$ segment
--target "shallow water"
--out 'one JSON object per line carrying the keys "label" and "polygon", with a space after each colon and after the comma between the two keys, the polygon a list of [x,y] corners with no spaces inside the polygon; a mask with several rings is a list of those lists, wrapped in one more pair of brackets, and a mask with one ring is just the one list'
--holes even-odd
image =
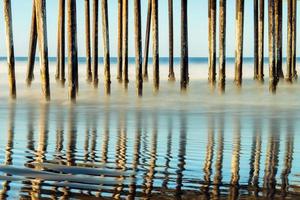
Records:
{"label": "shallow water", "polygon": [[[250,61],[245,64],[245,81],[242,89],[235,88],[229,75],[225,94],[220,95],[217,89],[213,90],[208,86],[206,79],[206,63],[198,61],[192,62],[191,73],[192,80],[188,91],[184,94],[180,93],[178,81],[172,85],[166,81],[167,65],[162,62],[161,88],[159,94],[153,94],[151,82],[145,83],[143,98],[137,98],[132,79],[127,92],[113,79],[111,96],[104,96],[101,84],[97,91],[86,84],[82,73],[77,104],[72,104],[68,101],[66,88],[61,88],[53,81],[54,63],[51,63],[52,91],[52,101],[48,103],[42,101],[37,68],[35,81],[31,89],[24,86],[23,61],[17,61],[18,100],[14,102],[8,100],[5,71],[1,71],[0,87],[3,92],[0,96],[0,131],[2,135],[0,142],[0,198],[56,198],[60,197],[83,198],[101,197],[114,198],[155,198],[168,199],[181,198],[186,199],[217,198],[240,198],[257,197],[300,199],[300,161],[299,136],[300,124],[300,88],[298,83],[291,85],[280,83],[277,94],[273,95],[268,92],[268,85],[258,85],[250,79],[252,75]],[[234,64],[228,61],[229,73]],[[80,64],[82,72],[84,72],[84,63]]]}

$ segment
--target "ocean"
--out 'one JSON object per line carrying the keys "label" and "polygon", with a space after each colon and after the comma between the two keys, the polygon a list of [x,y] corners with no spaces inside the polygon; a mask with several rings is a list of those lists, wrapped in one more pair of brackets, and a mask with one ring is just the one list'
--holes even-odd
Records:
{"label": "ocean", "polygon": [[184,93],[180,91],[179,77],[180,59],[175,59],[175,83],[168,82],[168,58],[160,58],[160,89],[158,93],[153,93],[151,60],[149,64],[149,81],[144,83],[143,97],[137,97],[135,89],[135,67],[134,58],[129,58],[129,86],[127,90],[116,79],[116,58],[111,59],[112,87],[110,96],[104,94],[102,59],[99,59],[99,88],[95,89],[86,82],[85,58],[79,58],[79,91],[76,104],[69,102],[67,85],[63,88],[55,80],[54,76],[56,65],[55,58],[50,58],[49,68],[51,79],[51,102],[45,102],[42,97],[40,81],[38,59],[35,65],[35,80],[30,88],[26,87],[25,80],[27,58],[16,58],[17,101],[10,100],[8,91],[7,68],[5,58],[0,58],[0,130],[1,134],[0,147],[0,198],[47,199],[65,198],[78,199],[88,198],[117,199],[224,199],[228,197],[235,199],[257,198],[280,199],[300,199],[300,148],[296,145],[300,143],[300,122],[300,83],[289,84],[283,81],[279,83],[276,94],[269,93],[268,83],[268,65],[266,59],[265,70],[265,84],[259,84],[253,80],[253,58],[244,59],[242,88],[238,88],[233,84],[234,66],[234,58],[227,59],[226,89],[225,93],[220,93],[218,87],[213,88],[208,84],[207,77],[208,71],[207,58],[190,58],[190,84],[188,90]]}

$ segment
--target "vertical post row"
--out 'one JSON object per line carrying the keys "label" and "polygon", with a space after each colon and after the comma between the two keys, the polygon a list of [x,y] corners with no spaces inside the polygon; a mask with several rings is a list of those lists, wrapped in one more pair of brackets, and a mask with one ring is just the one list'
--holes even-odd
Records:
{"label": "vertical post row", "polygon": [[149,49],[150,35],[151,25],[152,7],[152,0],[148,0],[148,8],[147,17],[146,28],[145,45],[144,50],[143,67],[143,79],[144,81],[148,81],[148,59]]}
{"label": "vertical post row", "polygon": [[268,28],[269,34],[269,87],[270,91],[274,93],[276,91],[277,79],[277,75],[275,63],[275,17],[274,0],[269,0],[268,8],[269,24],[269,30]]}
{"label": "vertical post row", "polygon": [[292,76],[293,80],[296,80],[297,78],[296,61],[296,40],[297,34],[296,36],[297,30],[297,0],[293,0],[292,5],[293,9],[292,10]]}
{"label": "vertical post row", "polygon": [[181,0],[181,85],[181,90],[186,90],[188,85],[189,80],[188,61],[188,25],[187,6],[187,0]]}
{"label": "vertical post row", "polygon": [[174,66],[174,44],[173,27],[173,0],[169,0],[168,3],[168,7],[169,25],[169,73],[168,77],[169,81],[175,81]]}
{"label": "vertical post row", "polygon": [[98,86],[98,24],[99,6],[99,0],[93,0],[93,20],[92,35],[93,33],[92,39],[93,37],[92,44],[93,51],[92,66],[92,77],[93,85],[96,89]]}
{"label": "vertical post row", "polygon": [[129,82],[128,73],[128,0],[123,0],[123,7],[122,12],[123,16],[122,37],[123,42],[122,45],[122,61],[123,75],[123,79],[125,88],[127,88],[128,82]]}
{"label": "vertical post row", "polygon": [[275,37],[276,55],[276,64],[277,74],[278,78],[279,78],[283,79],[284,77],[282,66],[282,0],[278,0],[274,2],[275,4]]}
{"label": "vertical post row", "polygon": [[122,13],[122,1],[124,0],[118,0],[118,42],[117,59],[117,78],[120,84],[122,81],[122,28],[123,24]]}
{"label": "vertical post row", "polygon": [[208,12],[209,24],[209,64],[209,83],[213,85],[215,84],[216,78],[216,0],[209,0],[209,8]]}
{"label": "vertical post row", "polygon": [[258,76],[258,30],[259,32],[258,25],[258,0],[254,0],[254,9],[253,7],[254,13],[254,29],[253,27],[254,33],[254,53],[253,51],[254,55],[254,80],[256,80]]}
{"label": "vertical post row", "polygon": [[47,32],[46,15],[46,0],[35,0],[36,11],[37,25],[38,40],[39,44],[40,55],[40,59],[42,88],[43,94],[46,100],[50,100],[50,88],[49,71],[48,50]]}
{"label": "vertical post row", "polygon": [[258,31],[258,77],[258,81],[263,82],[264,78],[264,41],[264,2],[265,4],[264,0],[259,0],[259,14]]}
{"label": "vertical post row", "polygon": [[134,0],[134,17],[135,35],[135,53],[136,71],[136,84],[137,92],[138,96],[142,96],[143,83],[142,70],[142,52],[141,25],[141,4],[140,0]]}
{"label": "vertical post row", "polygon": [[92,82],[92,77],[91,60],[91,51],[90,28],[90,0],[86,0],[84,1],[85,9],[85,34],[86,52],[86,76],[87,82],[90,83]]}
{"label": "vertical post row", "polygon": [[242,75],[243,55],[243,44],[244,24],[244,0],[236,0],[236,41],[235,60],[235,81],[236,85],[240,87],[242,84]]}
{"label": "vertical post row", "polygon": [[67,22],[68,40],[68,66],[69,72],[68,70],[69,78],[69,96],[72,101],[75,101],[78,89],[78,64],[77,43],[77,35],[76,14],[76,0],[67,0],[67,10],[68,18]]}
{"label": "vertical post row", "polygon": [[153,36],[152,34],[153,50],[153,76],[154,92],[158,91],[159,89],[159,36],[158,11],[158,0],[152,0],[152,30]]}
{"label": "vertical post row", "polygon": [[225,89],[226,70],[226,0],[220,0],[220,4],[219,6],[220,10],[219,17],[219,58],[219,87],[221,91],[224,91]]}
{"label": "vertical post row", "polygon": [[15,70],[15,64],[14,49],[13,34],[13,30],[11,5],[11,1],[9,0],[5,0],[3,2],[4,10],[5,28],[6,32],[6,36],[7,56],[8,72],[10,91],[10,95],[12,99],[15,99],[16,97],[16,89]]}
{"label": "vertical post row", "polygon": [[32,13],[31,25],[30,32],[29,46],[28,61],[27,71],[26,76],[26,80],[27,86],[31,86],[31,84],[34,78],[34,67],[36,51],[37,39],[37,28],[36,15],[35,0],[33,0]]}
{"label": "vertical post row", "polygon": [[105,92],[106,94],[110,94],[111,75],[110,74],[110,57],[109,38],[109,30],[108,13],[108,9],[107,0],[102,0],[102,19],[103,41],[104,55],[103,60],[104,58],[104,76]]}
{"label": "vertical post row", "polygon": [[65,82],[65,0],[59,0],[59,6],[58,25],[58,36],[57,55],[57,64],[56,79],[60,81],[63,86]]}
{"label": "vertical post row", "polygon": [[292,0],[287,0],[287,10],[288,8],[287,15],[287,62],[287,68],[286,81],[291,83],[292,81],[292,14],[293,16],[292,11]]}

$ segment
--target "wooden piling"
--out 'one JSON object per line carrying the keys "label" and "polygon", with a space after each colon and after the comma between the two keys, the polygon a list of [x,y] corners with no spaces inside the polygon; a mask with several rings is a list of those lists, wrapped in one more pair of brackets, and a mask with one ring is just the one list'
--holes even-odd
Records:
{"label": "wooden piling", "polygon": [[148,59],[149,49],[150,37],[151,25],[152,7],[152,0],[148,0],[148,9],[147,16],[146,29],[145,42],[144,51],[143,64],[142,69],[143,67],[143,79],[144,81],[148,81]]}
{"label": "wooden piling", "polygon": [[236,41],[235,60],[235,81],[236,85],[240,87],[242,84],[242,75],[243,55],[243,44],[244,24],[244,0],[236,0]]}
{"label": "wooden piling", "polygon": [[292,82],[292,7],[293,3],[292,0],[287,0],[287,10],[288,8],[287,15],[287,62],[287,68],[286,81],[288,82]]}
{"label": "wooden piling", "polygon": [[104,76],[105,92],[106,94],[110,94],[111,75],[110,72],[110,57],[109,38],[109,30],[108,13],[108,9],[107,0],[103,0],[101,1],[102,3],[102,19],[103,45],[103,50],[104,54],[103,58],[104,66]]}
{"label": "wooden piling", "polygon": [[57,36],[57,50],[56,54],[57,52],[56,60],[57,58],[56,68],[55,77],[56,81],[59,81],[59,79],[60,73],[59,75],[60,67],[60,61],[59,63],[60,57],[61,41],[61,36],[60,38],[61,31],[60,26],[61,28],[61,5],[62,1],[60,0],[59,0],[58,5],[58,18],[57,25],[58,23]]}
{"label": "wooden piling", "polygon": [[269,24],[268,28],[269,36],[269,87],[270,91],[274,93],[276,91],[277,79],[277,75],[275,62],[276,58],[275,51],[275,9],[274,4],[275,6],[274,0],[268,0],[268,10]]}
{"label": "wooden piling", "polygon": [[15,99],[16,97],[16,89],[15,70],[15,62],[14,51],[13,32],[12,16],[11,5],[11,1],[9,0],[5,0],[3,2],[4,10],[5,28],[6,32],[6,36],[7,56],[8,72],[10,91],[10,95],[12,99]]}
{"label": "wooden piling", "polygon": [[93,15],[92,40],[92,55],[93,53],[92,60],[92,79],[93,85],[96,89],[98,86],[98,24],[99,6],[99,0],[93,0]]}
{"label": "wooden piling", "polygon": [[209,21],[208,23],[209,27],[208,29],[209,33],[208,32],[209,38],[209,83],[214,85],[216,80],[216,0],[209,0],[209,11],[208,15]]}
{"label": "wooden piling", "polygon": [[42,88],[43,94],[46,100],[50,100],[50,84],[49,73],[48,48],[47,33],[46,12],[46,0],[35,0],[36,11],[37,27],[38,40],[40,53],[40,57],[41,75]]}
{"label": "wooden piling", "polygon": [[219,48],[219,87],[221,91],[224,91],[225,89],[226,69],[226,0],[220,0],[219,5]]}
{"label": "wooden piling", "polygon": [[152,31],[153,53],[153,78],[154,90],[155,92],[159,90],[159,32],[158,13],[158,0],[152,0]]}
{"label": "wooden piling", "polygon": [[122,61],[123,77],[124,85],[126,89],[129,81],[128,74],[128,0],[123,0],[123,5],[122,13],[123,17],[122,36],[122,42],[123,40],[122,47]]}
{"label": "wooden piling", "polygon": [[264,78],[264,4],[265,4],[264,0],[260,0],[259,5],[259,14],[258,31],[258,76],[257,78],[259,82],[263,82]]}
{"label": "wooden piling", "polygon": [[253,3],[254,9],[253,7],[254,11],[253,15],[254,17],[254,28],[253,26],[254,32],[254,80],[256,80],[258,76],[258,1],[260,0],[254,0]]}
{"label": "wooden piling", "polygon": [[297,0],[292,0],[292,79],[295,80],[297,79],[296,60],[296,46],[297,28]]}
{"label": "wooden piling", "polygon": [[36,17],[35,0],[33,0],[32,13],[31,25],[30,32],[29,47],[27,72],[26,73],[26,80],[27,86],[31,86],[31,84],[34,78],[34,67],[36,50],[37,42],[37,28]]}
{"label": "wooden piling", "polygon": [[168,0],[168,9],[169,27],[169,73],[168,77],[169,81],[175,81],[174,66],[174,45],[173,28],[173,0]]}
{"label": "wooden piling", "polygon": [[57,64],[56,79],[59,80],[62,85],[66,84],[65,83],[65,0],[59,0],[59,4],[58,24],[58,36],[57,55]]}
{"label": "wooden piling", "polygon": [[90,83],[92,82],[92,78],[91,59],[91,41],[90,36],[91,38],[90,29],[90,0],[86,0],[84,1],[85,11],[85,34],[86,52],[86,76],[87,82]]}
{"label": "wooden piling", "polygon": [[143,83],[142,70],[142,51],[141,24],[141,4],[140,0],[134,0],[134,16],[135,36],[135,52],[136,72],[136,82],[137,94],[138,96],[142,96]]}
{"label": "wooden piling", "polygon": [[188,25],[187,6],[187,0],[181,0],[181,90],[186,90],[189,82],[188,59]]}
{"label": "wooden piling", "polygon": [[276,61],[276,66],[277,74],[278,78],[283,79],[284,77],[282,66],[282,0],[276,0],[278,1],[274,1],[275,5],[275,35]]}
{"label": "wooden piling", "polygon": [[76,0],[67,0],[67,16],[68,14],[67,23],[68,43],[68,69],[69,89],[69,98],[73,101],[75,101],[78,88],[78,64],[77,43],[77,35],[76,14]]}
{"label": "wooden piling", "polygon": [[123,35],[122,30],[123,23],[122,14],[122,1],[124,0],[118,0],[118,42],[117,59],[117,78],[120,84],[122,81],[122,33]]}

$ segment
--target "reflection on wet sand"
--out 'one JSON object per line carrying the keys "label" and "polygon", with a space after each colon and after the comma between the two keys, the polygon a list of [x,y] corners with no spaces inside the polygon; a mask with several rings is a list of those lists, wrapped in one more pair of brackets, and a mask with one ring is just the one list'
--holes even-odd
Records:
{"label": "reflection on wet sand", "polygon": [[165,159],[165,169],[163,173],[164,173],[164,178],[163,182],[162,187],[164,190],[168,189],[168,185],[170,177],[171,174],[170,169],[171,168],[170,163],[172,159],[172,139],[173,131],[172,126],[173,128],[173,122],[172,117],[169,117],[168,122],[168,130],[167,143],[167,147]]}
{"label": "reflection on wet sand", "polygon": [[206,195],[208,199],[210,196],[209,192],[211,184],[212,165],[213,161],[214,151],[214,141],[215,133],[214,124],[215,122],[213,117],[211,115],[208,119],[208,130],[206,152],[206,157],[203,170],[204,176],[203,181],[204,179],[204,182],[202,186],[202,190],[205,195]]}
{"label": "reflection on wet sand", "polygon": [[[118,132],[116,148],[116,167],[121,170],[126,171],[126,152],[127,144],[126,146],[127,140],[127,128],[125,124],[124,124],[126,121],[126,114],[123,112],[121,112],[119,117],[118,124]],[[115,189],[114,198],[120,198],[120,196],[122,192],[124,185],[123,187],[124,176],[120,176],[118,180],[120,181],[120,183]],[[108,138],[109,138],[108,127],[108,120],[105,116],[105,131],[105,137]],[[104,151],[103,149],[103,152],[107,152],[107,143]],[[106,158],[107,160],[107,155]]]}
{"label": "reflection on wet sand", "polygon": [[230,189],[229,193],[230,199],[237,199],[239,194],[239,190],[240,184],[239,185],[240,176],[239,171],[240,173],[240,160],[241,140],[241,125],[240,118],[234,117],[235,125],[233,136],[232,144],[233,144],[232,150],[231,169],[231,174]]}
{"label": "reflection on wet sand", "polygon": [[[48,135],[49,131],[48,127],[49,119],[49,104],[42,104],[40,108],[39,125],[38,146],[37,145],[36,155],[34,159],[35,163],[42,163],[46,161],[46,156],[48,144]],[[43,180],[37,179],[32,179],[31,183],[32,189],[30,193],[31,198],[37,199],[41,198],[41,192],[42,188]],[[35,166],[31,166],[36,170],[39,171],[43,170],[41,166],[37,165],[33,165]]]}
{"label": "reflection on wet sand", "polygon": [[155,114],[152,115],[153,121],[152,128],[152,135],[150,144],[151,146],[150,153],[149,151],[150,156],[149,160],[149,164],[146,175],[144,179],[145,179],[144,189],[143,190],[145,194],[145,196],[149,198],[153,189],[153,184],[155,176],[156,171],[155,170],[157,158],[157,144],[158,126],[158,122],[157,115]]}
{"label": "reflection on wet sand", "polygon": [[289,176],[291,172],[293,159],[294,147],[294,131],[290,122],[288,125],[288,130],[287,130],[289,134],[288,133],[286,137],[285,148],[285,153],[284,164],[283,169],[281,173],[281,193],[282,197],[286,197],[288,193],[289,181]]}
{"label": "reflection on wet sand", "polygon": [[[7,136],[7,146],[6,144],[5,152],[4,165],[12,165],[13,163],[13,157],[14,139],[14,134],[15,110],[15,105],[13,104],[8,105],[10,106],[7,123],[8,121]],[[10,189],[10,185],[11,181],[7,181],[9,180],[3,182],[1,191],[0,192],[0,199],[6,199],[7,195],[6,194]],[[5,176],[12,176],[9,174],[5,174]]]}
{"label": "reflection on wet sand", "polygon": [[[267,121],[268,127],[264,129],[262,118],[253,118],[253,124],[250,130],[244,128],[246,120],[238,115],[232,116],[232,127],[228,123],[225,114],[208,114],[206,127],[198,128],[195,124],[198,119],[182,111],[177,113],[161,115],[155,111],[150,114],[137,109],[132,113],[124,110],[112,111],[106,109],[102,116],[95,111],[90,111],[87,117],[81,116],[77,108],[73,106],[64,107],[47,104],[41,105],[39,109],[28,107],[25,113],[27,121],[24,129],[28,132],[25,136],[24,153],[20,153],[16,144],[20,143],[19,132],[14,130],[20,116],[16,114],[15,105],[11,104],[7,116],[5,150],[5,156],[1,157],[0,175],[1,185],[0,200],[9,197],[15,188],[10,187],[14,182],[18,182],[19,189],[15,191],[20,197],[38,199],[46,197],[53,198],[57,197],[66,198],[84,198],[90,196],[134,199],[135,197],[152,198],[159,198],[161,194],[180,199],[186,195],[200,195],[205,199],[217,199],[221,196],[225,195],[232,199],[237,199],[246,195],[269,198],[282,197],[294,197],[296,189],[292,193],[290,188],[295,188],[295,177],[291,176],[292,168],[299,170],[293,162],[297,154],[295,150],[294,142],[297,137],[295,133],[296,121],[291,119],[285,120],[278,118],[271,118]],[[199,146],[203,145],[203,152],[199,152]],[[226,134],[232,137],[224,140]],[[246,167],[241,163],[250,163]],[[55,115],[50,111],[56,109]],[[226,166],[227,159],[231,165]],[[246,129],[248,137],[244,137]],[[249,156],[241,156],[246,152]],[[280,168],[279,163],[284,164]]]}
{"label": "reflection on wet sand", "polygon": [[223,160],[224,142],[224,117],[221,113],[221,116],[219,120],[220,122],[220,127],[218,131],[217,142],[217,147],[215,165],[215,174],[213,182],[213,190],[212,192],[214,197],[218,197],[220,194],[220,187],[222,183],[222,176]]}
{"label": "reflection on wet sand", "polygon": [[184,112],[181,116],[180,123],[180,129],[179,142],[178,161],[177,169],[176,174],[177,174],[176,185],[176,196],[180,196],[182,194],[182,190],[184,178],[184,174],[183,174],[185,170],[186,160],[185,162],[186,156],[186,147],[187,129],[187,120],[185,115]]}
{"label": "reflection on wet sand", "polygon": [[253,131],[252,140],[251,154],[250,165],[250,169],[248,183],[250,191],[253,187],[253,193],[249,192],[252,194],[256,197],[258,196],[259,188],[259,175],[260,169],[261,151],[261,147],[262,143],[261,134],[262,134],[261,129],[261,120],[259,119],[255,119],[253,126],[255,127]]}
{"label": "reflection on wet sand", "polygon": [[263,183],[265,190],[265,197],[270,199],[274,198],[276,190],[276,177],[278,168],[278,164],[279,160],[278,157],[279,151],[280,139],[278,131],[280,130],[279,127],[279,121],[276,119],[272,118],[269,125],[270,127],[267,148],[265,165],[264,178],[264,183]]}
{"label": "reflection on wet sand", "polygon": [[142,113],[138,110],[135,115],[135,120],[136,124],[135,125],[136,129],[134,137],[133,157],[132,166],[132,175],[131,177],[132,179],[129,186],[129,192],[128,199],[134,199],[137,194],[137,188],[138,176],[137,174],[139,169],[141,148],[141,143],[142,127],[142,123],[141,119],[142,117]]}

